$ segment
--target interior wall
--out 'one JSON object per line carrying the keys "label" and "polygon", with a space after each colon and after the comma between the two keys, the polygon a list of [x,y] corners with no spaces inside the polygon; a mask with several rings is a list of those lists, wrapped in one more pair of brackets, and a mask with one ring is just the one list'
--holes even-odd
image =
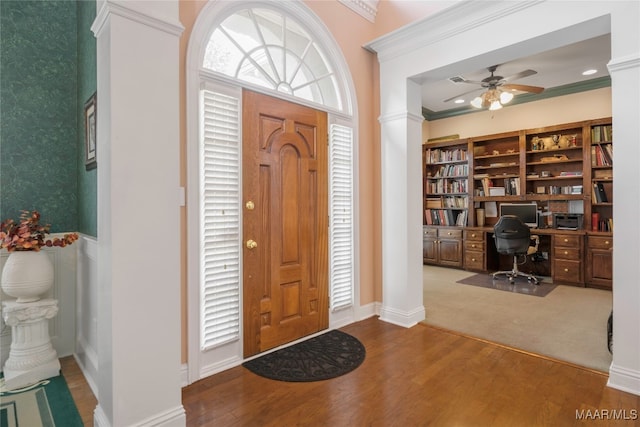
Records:
{"label": "interior wall", "polygon": [[541,127],[612,116],[611,95],[611,88],[609,87],[569,95],[509,106],[496,111],[483,110],[473,113],[423,123],[423,143],[426,139],[456,134],[463,138],[479,136],[524,129]]}
{"label": "interior wall", "polygon": [[77,8],[77,98],[76,102],[77,120],[77,162],[78,226],[77,231],[85,235],[97,237],[97,169],[85,170],[85,148],[84,105],[96,90],[96,40],[90,29],[91,25],[96,17],[96,1],[77,1]]}
{"label": "interior wall", "polygon": [[50,223],[52,232],[77,231],[78,215],[76,165],[77,136],[76,93],[77,56],[76,49],[76,3],[61,1],[1,1],[0,6],[0,96],[2,103],[2,118],[0,122],[0,181],[2,189],[0,208],[0,219],[11,218],[17,219],[21,210],[39,210],[43,223]]}

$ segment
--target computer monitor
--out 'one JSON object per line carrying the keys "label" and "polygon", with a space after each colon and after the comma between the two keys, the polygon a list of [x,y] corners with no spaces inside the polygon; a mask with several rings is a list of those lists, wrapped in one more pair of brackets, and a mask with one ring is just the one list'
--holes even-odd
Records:
{"label": "computer monitor", "polygon": [[507,215],[514,215],[518,217],[523,222],[528,226],[532,228],[536,228],[538,224],[538,213],[537,204],[533,203],[500,203],[500,216]]}

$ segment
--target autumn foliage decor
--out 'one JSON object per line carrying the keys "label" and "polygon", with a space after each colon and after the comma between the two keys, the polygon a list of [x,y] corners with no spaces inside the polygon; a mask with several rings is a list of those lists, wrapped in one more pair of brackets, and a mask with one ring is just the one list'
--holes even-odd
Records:
{"label": "autumn foliage decor", "polygon": [[46,235],[50,233],[50,224],[44,225],[40,224],[40,213],[37,211],[32,211],[22,210],[18,223],[12,219],[6,219],[0,225],[0,248],[6,248],[9,252],[20,251],[38,251],[44,247],[64,247],[71,244],[78,239],[78,233],[73,233],[65,234],[62,238],[58,237],[51,239],[47,239]]}

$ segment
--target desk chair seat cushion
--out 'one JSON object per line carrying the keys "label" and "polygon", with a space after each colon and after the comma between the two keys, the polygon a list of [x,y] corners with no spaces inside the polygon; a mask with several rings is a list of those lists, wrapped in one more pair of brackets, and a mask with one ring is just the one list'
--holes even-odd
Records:
{"label": "desk chair seat cushion", "polygon": [[529,227],[521,221],[518,217],[511,215],[503,215],[494,227],[494,237],[496,248],[499,253],[513,255],[527,254],[530,244],[531,236]]}

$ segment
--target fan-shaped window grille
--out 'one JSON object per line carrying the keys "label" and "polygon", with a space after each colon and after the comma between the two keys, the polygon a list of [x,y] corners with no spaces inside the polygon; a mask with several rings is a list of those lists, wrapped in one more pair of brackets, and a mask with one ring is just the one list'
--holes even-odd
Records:
{"label": "fan-shaped window grille", "polygon": [[281,11],[259,8],[240,10],[227,18],[215,29],[208,42],[203,61],[203,67],[236,79],[284,93],[337,110],[343,111],[343,102],[338,79],[319,43],[292,17]]}

